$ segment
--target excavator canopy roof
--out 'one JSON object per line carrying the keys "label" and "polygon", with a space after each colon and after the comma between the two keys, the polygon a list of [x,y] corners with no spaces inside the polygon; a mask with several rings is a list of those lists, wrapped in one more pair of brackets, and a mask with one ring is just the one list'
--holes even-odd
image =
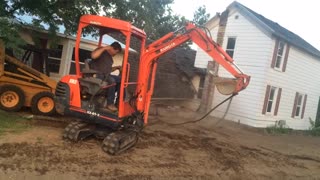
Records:
{"label": "excavator canopy roof", "polygon": [[140,39],[145,39],[146,37],[146,33],[142,30],[134,26],[129,22],[117,19],[105,17],[94,15],[82,15],[80,19],[80,24],[84,25],[82,26],[84,27],[90,25],[98,27],[100,27],[100,30],[101,31],[103,31],[103,29],[101,29],[101,27],[105,27],[107,28],[119,30],[123,32],[123,33],[127,32],[131,32],[134,35]]}

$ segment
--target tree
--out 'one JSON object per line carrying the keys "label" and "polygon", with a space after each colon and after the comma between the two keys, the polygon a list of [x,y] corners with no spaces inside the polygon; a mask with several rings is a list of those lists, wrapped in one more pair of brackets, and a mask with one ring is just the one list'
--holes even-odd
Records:
{"label": "tree", "polygon": [[[18,17],[23,15],[27,15],[33,17],[32,24],[38,26],[41,24],[47,24],[49,32],[57,32],[60,26],[65,27],[65,34],[73,35],[76,33],[78,21],[81,15],[86,14],[97,14],[117,18],[131,22],[136,26],[145,30],[153,38],[161,36],[155,30],[158,26],[162,26],[166,21],[171,19],[171,9],[169,5],[173,3],[173,0],[140,0],[138,1],[132,0],[57,0],[0,0],[1,11],[0,12],[1,17],[6,17],[21,22],[21,21]],[[2,32],[2,28],[0,26],[0,32]],[[90,30],[84,33],[89,33]]]}
{"label": "tree", "polygon": [[[116,18],[131,22],[134,25],[142,29],[147,33],[150,40],[155,40],[169,32],[174,31],[183,25],[187,20],[183,17],[174,14],[172,11],[170,6],[174,0],[99,0],[100,1],[94,0],[0,0],[0,14],[2,18],[1,21],[4,21],[0,27],[0,37],[4,38],[6,45],[11,44],[11,46],[22,43],[16,35],[17,33],[17,28],[12,28],[13,24],[12,19],[18,27],[19,24],[25,24],[19,17],[26,15],[33,17],[32,23],[32,27],[43,28],[45,24],[49,33],[54,35],[61,26],[65,27],[65,34],[72,35],[76,34],[79,18],[84,14],[97,14]],[[202,5],[194,14],[194,21],[202,25],[209,18],[209,14],[206,13],[206,8]],[[83,33],[92,33],[91,29],[86,29]]]}
{"label": "tree", "polygon": [[20,37],[18,32],[20,28],[20,26],[18,26],[13,22],[15,21],[10,21],[9,19],[5,18],[0,18],[0,25],[1,23],[0,30],[0,37],[3,42],[7,48],[15,48],[19,46],[21,46],[25,44],[23,40]]}
{"label": "tree", "polygon": [[198,25],[203,25],[209,20],[210,14],[206,12],[206,8],[205,6],[201,6],[194,12],[194,16],[193,21],[194,22]]}
{"label": "tree", "polygon": [[[86,14],[99,14],[102,4],[101,3],[106,1],[86,0],[6,0],[7,4],[11,4],[6,10],[12,15],[16,17],[19,15],[28,15],[34,17],[33,22],[38,24],[40,23],[44,23],[48,25],[50,30],[54,31],[58,30],[58,26],[60,25],[64,26],[66,30],[65,34],[72,34],[76,32],[77,24],[79,19],[81,15]],[[112,0],[107,3],[103,4],[103,6],[107,8],[111,7]]]}

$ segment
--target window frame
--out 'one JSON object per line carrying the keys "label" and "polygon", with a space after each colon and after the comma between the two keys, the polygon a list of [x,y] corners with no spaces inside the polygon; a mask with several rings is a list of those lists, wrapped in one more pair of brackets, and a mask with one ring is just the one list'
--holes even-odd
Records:
{"label": "window frame", "polygon": [[307,98],[307,94],[299,93],[301,92],[296,92],[296,93],[293,105],[293,109],[291,117],[294,118],[299,118],[303,119],[304,117],[305,110],[306,106]]}
{"label": "window frame", "polygon": [[284,72],[285,72],[288,60],[289,53],[290,49],[290,44],[282,40],[278,39],[275,40],[275,45],[272,58],[271,64],[271,68],[272,68],[277,71]]}
{"label": "window frame", "polygon": [[[237,38],[235,36],[231,36],[229,37],[228,37],[226,46],[225,50],[226,48],[226,52],[232,59],[234,57],[236,44]],[[228,48],[229,43],[230,41],[228,40],[233,39],[234,39],[234,41],[233,48]],[[228,53],[231,52],[232,52],[232,54]]]}
{"label": "window frame", "polygon": [[300,94],[299,92],[297,99],[297,103],[295,109],[295,117],[299,117],[301,112],[302,108],[303,94]]}
{"label": "window frame", "polygon": [[[275,107],[274,105],[273,107],[273,103],[276,101],[275,96],[277,94],[278,90],[278,88],[273,86],[271,86],[267,101],[266,113],[268,114],[272,114],[273,111],[274,113]],[[270,99],[272,93],[273,91],[273,94],[272,99]],[[272,107],[269,108],[269,105]],[[270,104],[271,101],[271,105]],[[270,112],[269,110],[270,108]]]}
{"label": "window frame", "polygon": [[[56,56],[52,56],[49,52],[48,57],[48,65],[50,68],[50,73],[54,73],[58,74],[60,73],[62,58],[63,54],[64,46],[63,44],[58,44],[56,49],[52,49],[55,50],[61,50],[61,54],[60,52],[59,55],[60,57]],[[52,70],[52,66],[56,66],[57,64],[58,68],[58,71],[54,71]],[[55,61],[60,63],[50,63],[50,61]],[[61,49],[59,48],[61,45]]]}
{"label": "window frame", "polygon": [[[286,43],[282,41],[279,41],[278,43],[275,62],[274,68],[278,70],[282,70],[282,69],[284,62],[285,52],[284,52],[287,47]],[[279,67],[277,66],[279,63]]]}
{"label": "window frame", "polygon": [[[72,49],[72,53],[70,63],[70,67],[68,71],[70,75],[71,74],[73,73],[71,71],[72,69],[73,64],[75,68],[75,46],[73,45],[71,49]],[[89,48],[85,47],[80,47],[79,50],[79,54],[81,50],[83,50],[89,52],[91,56],[91,53],[92,51],[94,51]],[[79,61],[80,69],[82,69],[81,66],[83,66],[84,68],[85,62],[84,63],[85,59],[82,62],[80,57],[79,56]],[[91,59],[91,57],[90,58],[86,58],[87,59]]]}
{"label": "window frame", "polygon": [[[282,88],[274,86],[268,85],[267,84],[266,91],[263,106],[262,110],[262,114],[265,115],[272,115],[277,116],[279,108],[281,98]],[[271,100],[271,95],[273,92],[272,98]],[[271,101],[271,105],[270,103]]]}

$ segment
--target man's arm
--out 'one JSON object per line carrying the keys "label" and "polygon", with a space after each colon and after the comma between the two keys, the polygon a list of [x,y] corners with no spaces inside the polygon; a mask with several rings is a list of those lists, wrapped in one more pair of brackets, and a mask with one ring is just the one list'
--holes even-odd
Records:
{"label": "man's arm", "polygon": [[112,72],[118,69],[120,72],[122,67],[121,65],[118,66],[113,66],[112,68]]}
{"label": "man's arm", "polygon": [[110,46],[105,46],[107,47],[100,47],[94,50],[91,54],[91,58],[94,59],[98,58],[104,51],[110,49]]}

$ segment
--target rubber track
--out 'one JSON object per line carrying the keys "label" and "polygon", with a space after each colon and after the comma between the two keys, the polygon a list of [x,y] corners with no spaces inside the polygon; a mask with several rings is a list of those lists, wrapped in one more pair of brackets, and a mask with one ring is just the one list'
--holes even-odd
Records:
{"label": "rubber track", "polygon": [[[134,146],[138,140],[138,136],[136,132],[132,131],[119,131],[111,133],[103,140],[102,146],[102,150],[107,153],[111,155],[115,155],[120,153]],[[120,148],[120,142],[122,141],[129,136],[133,136],[131,135],[135,136],[133,141],[129,143],[124,147],[123,146],[121,150]]]}
{"label": "rubber track", "polygon": [[67,126],[64,131],[63,135],[63,139],[69,140],[73,142],[77,142],[82,139],[80,139],[78,138],[79,132],[82,128],[88,125],[89,124],[78,121],[74,121],[67,125]]}

